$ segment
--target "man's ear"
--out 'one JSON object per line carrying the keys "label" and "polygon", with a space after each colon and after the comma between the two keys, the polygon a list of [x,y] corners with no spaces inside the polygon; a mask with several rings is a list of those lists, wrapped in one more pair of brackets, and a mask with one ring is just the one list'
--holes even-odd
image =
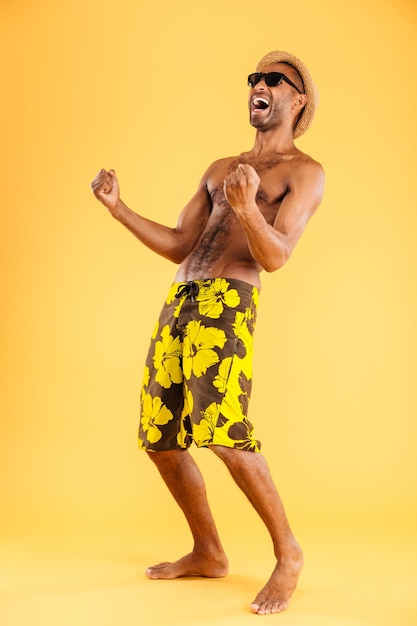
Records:
{"label": "man's ear", "polygon": [[307,100],[307,96],[304,94],[298,94],[296,98],[293,103],[293,109],[299,113],[300,113],[306,104]]}

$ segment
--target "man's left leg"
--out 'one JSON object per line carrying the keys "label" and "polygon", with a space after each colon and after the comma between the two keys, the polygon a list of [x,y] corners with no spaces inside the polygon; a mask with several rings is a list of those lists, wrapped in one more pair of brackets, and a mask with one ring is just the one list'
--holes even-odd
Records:
{"label": "man's left leg", "polygon": [[147,568],[146,575],[152,579],[171,579],[184,576],[222,577],[227,574],[228,564],[207,499],[206,491],[202,475],[193,458],[187,450],[177,449],[164,452],[151,452],[147,454],[155,464],[160,474],[175,500],[182,510],[189,525],[194,541],[192,552],[174,562],[165,562]]}
{"label": "man's left leg", "polygon": [[273,544],[277,563],[268,581],[258,594],[251,605],[252,612],[259,614],[277,613],[285,610],[294,591],[303,565],[303,554],[290,528],[281,500],[274,484],[267,464],[264,458],[260,453],[235,449],[211,444],[210,448],[224,461],[236,483],[245,494],[265,524],[270,534]]}

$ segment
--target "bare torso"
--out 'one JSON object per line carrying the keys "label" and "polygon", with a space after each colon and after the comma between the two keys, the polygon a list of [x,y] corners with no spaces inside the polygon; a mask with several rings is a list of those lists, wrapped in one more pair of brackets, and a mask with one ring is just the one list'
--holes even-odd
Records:
{"label": "bare torso", "polygon": [[216,162],[207,177],[206,186],[211,202],[211,212],[205,228],[193,249],[180,266],[176,276],[177,282],[219,277],[240,279],[259,287],[261,267],[251,255],[243,228],[233,210],[227,202],[223,190],[223,179],[241,163],[252,165],[256,170],[260,178],[260,184],[256,198],[257,205],[268,223],[272,225],[278,213],[281,203],[287,192],[290,172],[300,162],[311,159],[296,149],[291,155],[276,155],[267,159],[255,158],[249,153],[243,153],[237,157],[226,158]]}

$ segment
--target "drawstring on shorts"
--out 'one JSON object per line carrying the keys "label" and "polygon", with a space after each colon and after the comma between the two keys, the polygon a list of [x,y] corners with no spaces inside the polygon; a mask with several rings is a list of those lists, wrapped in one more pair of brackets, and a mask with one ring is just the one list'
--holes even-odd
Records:
{"label": "drawstring on shorts", "polygon": [[193,281],[188,282],[180,285],[175,296],[177,298],[181,298],[184,294],[190,297],[191,301],[194,301],[200,290],[199,284]]}

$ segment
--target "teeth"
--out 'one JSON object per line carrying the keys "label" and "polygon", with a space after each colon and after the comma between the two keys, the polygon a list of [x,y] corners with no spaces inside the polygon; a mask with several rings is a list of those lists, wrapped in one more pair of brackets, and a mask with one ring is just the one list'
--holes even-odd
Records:
{"label": "teeth", "polygon": [[260,108],[265,108],[269,106],[269,101],[265,98],[261,97],[257,97],[253,99],[253,102],[254,106],[259,107],[260,105],[264,105],[264,106]]}

